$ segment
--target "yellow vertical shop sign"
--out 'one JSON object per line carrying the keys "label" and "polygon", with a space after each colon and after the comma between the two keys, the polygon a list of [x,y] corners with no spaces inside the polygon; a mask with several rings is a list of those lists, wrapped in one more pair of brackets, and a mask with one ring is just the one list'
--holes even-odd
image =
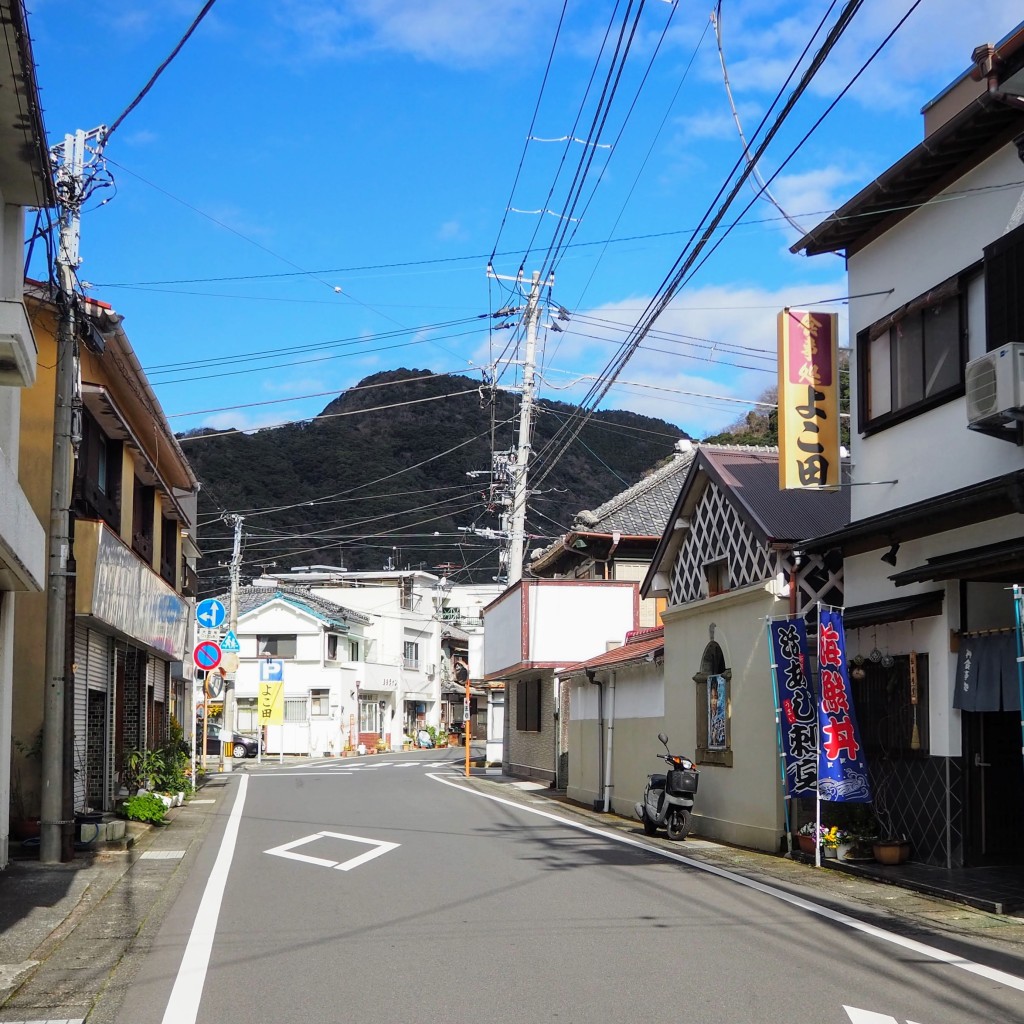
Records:
{"label": "yellow vertical shop sign", "polygon": [[264,725],[282,725],[284,721],[284,703],[283,682],[260,682],[258,696],[258,708],[259,724]]}
{"label": "yellow vertical shop sign", "polygon": [[788,309],[778,313],[778,348],[779,472],[781,489],[805,489],[836,490],[840,484],[838,346],[838,314]]}

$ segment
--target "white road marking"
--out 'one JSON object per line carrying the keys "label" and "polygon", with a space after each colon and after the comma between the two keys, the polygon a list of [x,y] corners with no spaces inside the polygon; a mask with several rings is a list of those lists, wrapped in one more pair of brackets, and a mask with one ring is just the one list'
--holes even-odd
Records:
{"label": "white road marking", "polygon": [[986,966],[915,940],[858,920],[761,882],[704,862],[692,859],[672,851],[652,846],[633,837],[593,827],[522,803],[472,789],[440,775],[428,773],[426,777],[473,795],[534,814],[575,829],[607,839],[733,882],[755,890],[840,925],[937,961],[963,970],[1007,987],[1024,992],[1024,978]]}
{"label": "white road marking", "polygon": [[[266,854],[343,871],[348,871],[400,846],[398,843],[374,840],[328,831],[322,831],[265,851]],[[296,848],[322,838],[332,838],[369,845],[372,849],[345,861],[338,861],[291,852]]]}
{"label": "white road marking", "polygon": [[139,859],[181,859],[185,854],[185,850],[148,850],[140,854]]}
{"label": "white road marking", "polygon": [[217,801],[214,799],[192,799],[187,802],[190,804],[198,805],[203,804],[215,804]]}
{"label": "white road marking", "polygon": [[[897,1019],[889,1015],[884,1014],[848,1006],[843,1006],[844,1009],[850,1018],[852,1024],[899,1024]],[[907,1024],[915,1024],[915,1022],[907,1021]]]}
{"label": "white road marking", "polygon": [[220,910],[239,829],[247,789],[248,777],[244,775],[240,778],[239,786],[216,860],[207,882],[161,1024],[195,1024],[208,968]]}

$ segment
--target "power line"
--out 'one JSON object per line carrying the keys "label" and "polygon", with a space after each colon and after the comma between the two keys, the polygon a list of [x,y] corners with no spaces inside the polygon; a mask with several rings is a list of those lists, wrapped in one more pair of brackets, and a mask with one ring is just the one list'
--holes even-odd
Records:
{"label": "power line", "polygon": [[159,66],[139,93],[99,138],[99,145],[101,149],[113,133],[141,101],[153,86],[159,77],[174,59],[213,6],[216,0],[207,0],[203,7],[181,39],[168,56]]}

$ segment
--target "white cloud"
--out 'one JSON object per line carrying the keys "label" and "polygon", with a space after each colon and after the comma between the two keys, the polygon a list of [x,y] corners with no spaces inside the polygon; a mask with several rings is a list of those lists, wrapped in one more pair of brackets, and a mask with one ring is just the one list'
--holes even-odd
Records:
{"label": "white cloud", "polygon": [[[1020,6],[1017,0],[928,0],[911,15],[853,87],[849,95],[872,112],[916,110],[940,89],[970,67],[972,50],[983,42],[997,42],[1020,22]],[[786,15],[792,4],[761,0],[740,0],[723,25],[723,43],[732,85],[738,96],[749,90],[774,93],[782,86],[813,25],[828,8],[824,0],[806,4],[799,17]],[[830,99],[843,89],[908,10],[910,3],[894,6],[890,0],[866,0],[810,86],[810,93]],[[825,35],[821,34],[810,51],[815,53]],[[717,77],[709,64],[704,67],[707,77]],[[833,13],[827,22],[826,29],[836,21]]]}
{"label": "white cloud", "polygon": [[[720,285],[685,290],[663,314],[627,365],[604,401],[603,408],[619,408],[670,420],[698,439],[717,432],[741,418],[776,381],[776,315],[784,306],[821,308],[840,312],[840,340],[846,337],[845,307],[837,304],[815,307],[816,300],[844,296],[847,288],[845,274],[825,283],[797,282],[778,289]],[[543,379],[552,386],[541,393],[567,402],[579,402],[645,308],[648,298],[640,296],[576,314],[566,332],[548,340],[549,356]],[[588,378],[565,387],[579,377]]]}
{"label": "white cloud", "polygon": [[406,54],[427,62],[458,67],[477,67],[489,64],[497,57],[520,52],[529,45],[534,32],[550,19],[546,6],[529,0],[508,0],[502,5],[483,4],[473,0],[299,0],[287,0],[277,17],[287,33],[301,37],[307,54],[324,58],[352,57],[378,52]]}

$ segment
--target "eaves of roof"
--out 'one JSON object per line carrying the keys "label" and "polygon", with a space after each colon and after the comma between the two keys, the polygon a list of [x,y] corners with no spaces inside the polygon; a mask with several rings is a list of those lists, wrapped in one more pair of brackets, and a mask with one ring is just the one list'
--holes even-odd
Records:
{"label": "eaves of roof", "polygon": [[985,92],[931,134],[845,204],[791,247],[793,253],[804,251],[807,255],[844,251],[848,257],[861,250],[1013,140],[1024,128],[1024,108],[1009,105],[990,92]]}
{"label": "eaves of roof", "polygon": [[564,676],[580,675],[590,671],[618,669],[632,664],[649,663],[664,654],[664,628],[659,626],[650,636],[641,636],[621,646],[564,669]]}
{"label": "eaves of roof", "polygon": [[822,551],[839,546],[847,557],[892,544],[916,539],[1017,513],[1024,513],[1024,470],[1020,470],[852,522],[838,529],[818,535],[810,535],[801,545],[805,550]]}

